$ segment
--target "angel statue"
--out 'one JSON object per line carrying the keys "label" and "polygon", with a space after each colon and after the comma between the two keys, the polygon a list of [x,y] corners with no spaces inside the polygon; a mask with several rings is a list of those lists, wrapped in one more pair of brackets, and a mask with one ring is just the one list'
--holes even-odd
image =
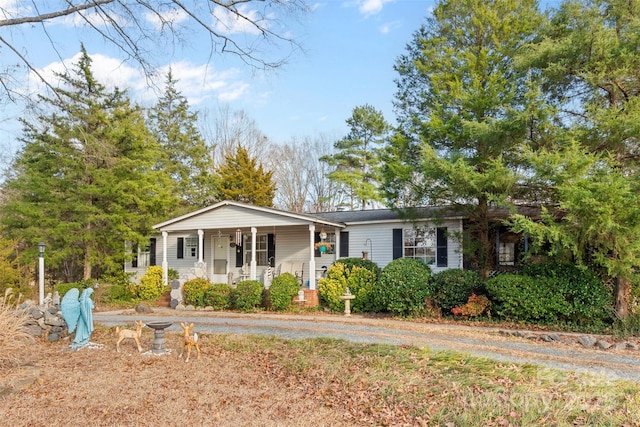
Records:
{"label": "angel statue", "polygon": [[89,339],[91,334],[94,329],[92,315],[92,311],[94,304],[90,297],[94,289],[88,288],[83,290],[82,295],[78,299],[79,291],[77,288],[71,288],[64,296],[61,302],[60,307],[64,318],[67,323],[69,334],[76,330],[75,338],[71,346],[74,350],[80,348],[89,344]]}

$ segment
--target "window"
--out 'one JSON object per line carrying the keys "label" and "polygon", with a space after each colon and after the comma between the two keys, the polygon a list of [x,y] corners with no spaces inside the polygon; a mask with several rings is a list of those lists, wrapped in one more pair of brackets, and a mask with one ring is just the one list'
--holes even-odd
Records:
{"label": "window", "polygon": [[[325,252],[321,252],[317,247],[315,253],[315,257],[320,257],[324,254],[335,254],[336,234],[332,232],[330,233],[326,233],[327,236],[324,242],[331,245],[327,248]],[[317,244],[321,241],[319,232],[315,232],[315,243]]]}
{"label": "window", "polygon": [[403,229],[404,242],[403,245],[403,256],[407,258],[412,258],[420,260],[427,265],[431,265],[435,263],[436,259],[436,228],[421,228],[413,229]]}
{"label": "window", "polygon": [[[268,266],[268,235],[256,235],[256,262],[258,266]],[[250,262],[251,258],[252,243],[250,234],[245,237],[243,248],[244,248],[244,259]]]}
{"label": "window", "polygon": [[507,243],[499,242],[499,265],[515,265],[515,243]]}
{"label": "window", "polygon": [[187,257],[197,258],[198,254],[197,252],[198,246],[198,238],[196,237],[187,237],[184,241],[185,249],[185,253]]}

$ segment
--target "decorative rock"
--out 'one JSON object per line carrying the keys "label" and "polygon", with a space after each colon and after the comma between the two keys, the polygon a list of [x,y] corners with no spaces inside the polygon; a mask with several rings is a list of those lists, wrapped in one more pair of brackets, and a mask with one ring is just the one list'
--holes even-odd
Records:
{"label": "decorative rock", "polygon": [[42,328],[41,328],[37,325],[27,325],[26,327],[25,325],[25,330],[28,334],[36,337],[40,337],[42,334]]}
{"label": "decorative rock", "polygon": [[594,338],[590,336],[582,336],[578,338],[578,342],[585,347],[592,347],[596,344],[597,340]]}
{"label": "decorative rock", "polygon": [[176,279],[175,279],[171,281],[171,288],[174,290],[180,290],[181,285],[180,280]]}
{"label": "decorative rock", "polygon": [[43,313],[39,308],[35,307],[30,307],[32,308],[29,308],[28,312],[31,317],[35,319],[40,319],[42,316],[43,318]]}
{"label": "decorative rock", "polygon": [[554,333],[548,335],[551,340],[561,342],[562,340],[560,336]]}
{"label": "decorative rock", "polygon": [[174,308],[177,310],[183,311],[187,308],[183,305],[185,304],[180,303]]}
{"label": "decorative rock", "polygon": [[175,299],[182,300],[183,297],[181,289],[172,289],[170,293],[171,298]]}
{"label": "decorative rock", "polygon": [[176,309],[179,304],[179,300],[174,298],[170,300],[170,306],[172,309]]}
{"label": "decorative rock", "polygon": [[606,350],[613,346],[612,345],[612,344],[604,340],[598,340],[596,343],[597,347],[601,349]]}
{"label": "decorative rock", "polygon": [[541,339],[546,342],[551,342],[555,341],[550,337],[552,336],[548,335],[545,334],[541,336]]}
{"label": "decorative rock", "polygon": [[135,310],[137,313],[151,313],[154,311],[148,305],[143,303],[138,303],[140,304],[136,305]]}
{"label": "decorative rock", "polygon": [[57,333],[49,333],[48,337],[48,341],[51,342],[55,342],[59,341],[60,337],[61,336]]}
{"label": "decorative rock", "polygon": [[188,310],[192,311],[196,309],[195,308],[193,305],[190,304],[186,306],[185,309]]}

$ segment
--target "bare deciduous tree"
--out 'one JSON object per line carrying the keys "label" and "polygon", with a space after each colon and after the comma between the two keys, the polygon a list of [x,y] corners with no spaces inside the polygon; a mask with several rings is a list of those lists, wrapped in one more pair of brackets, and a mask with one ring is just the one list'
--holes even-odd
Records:
{"label": "bare deciduous tree", "polygon": [[293,18],[307,11],[305,0],[54,0],[44,2],[9,0],[0,3],[0,47],[13,53],[15,60],[4,58],[3,63],[7,65],[0,73],[0,82],[6,95],[10,97],[14,94],[13,75],[16,63],[28,69],[48,84],[44,77],[33,64],[28,45],[22,42],[21,34],[41,30],[43,39],[55,53],[59,42],[55,37],[51,27],[62,23],[101,36],[106,43],[115,46],[130,60],[137,62],[148,77],[154,76],[153,54],[166,55],[166,49],[182,44],[189,45],[196,39],[199,46],[209,49],[209,57],[219,54],[234,55],[252,67],[271,69],[278,67],[285,63],[290,54],[299,48],[288,29],[283,25],[285,17]]}
{"label": "bare deciduous tree", "polygon": [[228,105],[219,105],[218,110],[214,112],[206,111],[202,114],[201,127],[202,134],[211,147],[214,164],[216,168],[224,163],[227,156],[237,152],[238,147],[244,148],[251,158],[255,158],[262,163],[266,162],[271,146],[266,135],[259,129],[255,120],[242,110],[231,110]]}
{"label": "bare deciduous tree", "polygon": [[333,211],[344,202],[345,193],[341,185],[331,182],[326,176],[333,170],[324,162],[319,161],[320,156],[332,153],[332,139],[324,135],[321,135],[315,139],[307,137],[300,140],[294,139],[289,143],[281,146],[273,145],[269,164],[274,173],[274,179],[277,189],[274,204],[279,208],[297,212],[310,212]]}

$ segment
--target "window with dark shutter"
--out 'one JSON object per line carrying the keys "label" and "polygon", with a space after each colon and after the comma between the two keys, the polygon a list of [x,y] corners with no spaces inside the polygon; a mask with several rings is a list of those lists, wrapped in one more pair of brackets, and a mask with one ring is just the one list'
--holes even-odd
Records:
{"label": "window with dark shutter", "polygon": [[448,265],[447,229],[447,228],[442,227],[436,228],[436,246],[437,244],[436,253],[436,257],[437,267],[447,267]]}
{"label": "window with dark shutter", "polygon": [[183,237],[179,237],[177,240],[177,258],[179,259],[183,259],[184,257],[184,239]]}
{"label": "window with dark shutter", "polygon": [[132,268],[137,268],[138,266],[138,246],[136,245],[134,245],[132,249],[133,258],[132,259]]}
{"label": "window with dark shutter", "polygon": [[340,257],[349,257],[349,232],[347,231],[341,231],[340,234]]}
{"label": "window with dark shutter", "polygon": [[149,252],[150,256],[149,258],[150,266],[155,266],[156,264],[156,238],[152,238],[150,239]]}
{"label": "window with dark shutter", "polygon": [[268,265],[272,267],[275,267],[275,235],[273,234],[268,234],[267,237],[267,249]]}
{"label": "window with dark shutter", "polygon": [[397,259],[403,257],[403,229],[399,228],[400,229],[392,229],[392,258]]}

